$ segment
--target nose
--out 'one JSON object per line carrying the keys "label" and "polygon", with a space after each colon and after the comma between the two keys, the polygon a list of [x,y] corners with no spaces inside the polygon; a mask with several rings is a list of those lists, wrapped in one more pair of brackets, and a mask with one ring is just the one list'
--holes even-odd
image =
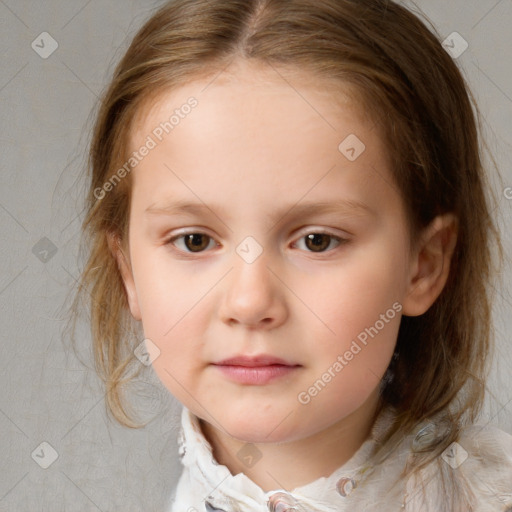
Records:
{"label": "nose", "polygon": [[219,309],[219,315],[223,322],[231,326],[239,324],[252,329],[267,329],[276,328],[284,322],[288,313],[285,298],[286,287],[278,277],[278,272],[270,268],[264,252],[255,262],[248,263],[235,254],[234,267],[227,277]]}

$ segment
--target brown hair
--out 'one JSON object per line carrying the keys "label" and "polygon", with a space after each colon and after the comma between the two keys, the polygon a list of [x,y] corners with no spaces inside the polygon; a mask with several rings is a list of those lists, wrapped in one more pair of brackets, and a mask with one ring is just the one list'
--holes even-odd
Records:
{"label": "brown hair", "polygon": [[379,124],[389,150],[395,182],[403,198],[410,224],[411,244],[415,244],[422,229],[439,214],[452,212],[459,218],[459,231],[448,282],[435,303],[422,316],[401,318],[396,351],[381,388],[381,406],[394,406],[398,417],[386,440],[399,439],[416,424],[445,412],[452,427],[429,456],[418,461],[418,468],[439,453],[455,439],[464,421],[475,421],[482,405],[493,337],[490,288],[499,266],[494,266],[493,237],[500,264],[504,258],[499,233],[491,217],[496,208],[490,208],[487,193],[492,194],[482,166],[478,131],[480,115],[462,74],[441,44],[438,35],[407,9],[387,0],[175,0],[164,5],[139,31],[114,73],[114,77],[102,99],[92,139],[89,162],[90,182],[82,239],[88,248],[88,258],[71,311],[77,316],[84,305],[90,307],[96,369],[105,382],[107,403],[115,418],[124,425],[137,428],[126,411],[119,395],[137,346],[141,341],[129,312],[122,278],[107,242],[107,233],[115,233],[123,245],[127,241],[131,178],[130,174],[101,199],[94,194],[127,160],[129,135],[136,115],[164,91],[224,69],[235,57],[306,70],[321,80],[334,80],[357,92],[359,101]]}

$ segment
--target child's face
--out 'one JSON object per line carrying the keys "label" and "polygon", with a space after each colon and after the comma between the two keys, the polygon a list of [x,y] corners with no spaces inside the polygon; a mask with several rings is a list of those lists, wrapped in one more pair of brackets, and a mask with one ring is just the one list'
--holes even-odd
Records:
{"label": "child's face", "polygon": [[[236,77],[228,81],[223,73],[217,78],[191,83],[166,95],[133,132],[133,150],[137,150],[151,138],[156,144],[135,168],[129,232],[129,254],[133,275],[124,277],[133,316],[142,320],[145,336],[161,350],[152,366],[169,391],[195,414],[239,439],[251,442],[275,442],[300,439],[325,429],[362,408],[375,406],[379,383],[394,352],[402,308],[410,286],[411,264],[406,222],[402,203],[388,167],[386,150],[375,126],[347,101],[335,103],[324,87],[287,74],[288,83],[275,72],[244,65],[235,69]],[[225,374],[215,363],[240,355],[253,356],[263,354],[279,358],[294,366],[269,381],[236,381],[236,369]],[[199,102],[193,109],[182,108],[179,123],[160,142],[154,131],[192,96]],[[359,201],[370,208],[324,211],[320,206],[301,211],[308,204]],[[198,211],[166,214],[161,210],[180,202],[195,203]],[[341,153],[339,144],[354,133],[367,148],[358,156],[362,146],[350,139]],[[248,370],[249,380],[266,373],[261,370]],[[176,238],[185,232],[205,235]],[[348,240],[339,245],[334,236]]]}

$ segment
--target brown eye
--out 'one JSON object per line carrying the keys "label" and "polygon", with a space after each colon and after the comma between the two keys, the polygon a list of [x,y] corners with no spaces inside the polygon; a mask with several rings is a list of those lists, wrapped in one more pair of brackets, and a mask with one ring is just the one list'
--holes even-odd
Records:
{"label": "brown eye", "polygon": [[[348,242],[348,239],[344,238],[320,231],[313,231],[306,235],[300,237],[294,245],[298,245],[299,248],[311,253],[319,253],[330,252],[329,248],[334,241],[334,245],[333,249]],[[303,239],[305,248],[301,247]]]}
{"label": "brown eye", "polygon": [[[199,253],[204,252],[212,242],[215,247],[215,242],[213,238],[203,233],[198,232],[192,233],[192,232],[176,236],[168,240],[167,244],[175,245],[181,252],[190,253]],[[329,252],[328,249],[334,241],[334,248],[340,245],[348,242],[348,240],[328,233],[318,232],[313,232],[299,238],[299,241],[305,240],[306,251],[317,253]]]}
{"label": "brown eye", "polygon": [[317,232],[313,232],[309,234],[304,236],[299,239],[300,241],[304,240],[306,242],[304,244],[308,252],[320,253],[325,252],[329,247],[334,240],[335,244],[335,247],[344,243],[348,241],[348,240],[332,235],[328,233]]}
{"label": "brown eye", "polygon": [[315,252],[323,252],[330,244],[330,236],[322,233],[316,233],[314,234],[310,234],[305,237],[306,243],[306,247],[311,250]]}
{"label": "brown eye", "polygon": [[208,242],[204,243],[209,237],[203,234],[198,233],[196,234],[190,234],[185,236],[185,246],[193,252],[199,252],[208,246]]}
{"label": "brown eye", "polygon": [[203,233],[188,233],[174,237],[168,241],[168,243],[178,246],[178,244],[174,242],[183,240],[182,247],[179,247],[183,252],[196,253],[202,252],[209,246],[210,242],[213,242],[213,239],[207,235]]}

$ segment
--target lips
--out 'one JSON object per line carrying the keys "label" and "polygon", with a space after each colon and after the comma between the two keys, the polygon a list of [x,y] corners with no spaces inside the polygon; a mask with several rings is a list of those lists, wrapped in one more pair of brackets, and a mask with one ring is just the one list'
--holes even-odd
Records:
{"label": "lips", "polygon": [[263,355],[251,356],[240,355],[232,358],[225,359],[212,364],[225,378],[240,385],[263,386],[274,382],[278,382],[285,377],[292,377],[302,365],[298,365],[277,357],[264,354]]}
{"label": "lips", "polygon": [[230,366],[259,367],[265,367],[273,365],[292,366],[300,366],[282,359],[268,355],[248,356],[241,355],[231,358],[225,359],[221,361],[214,363],[215,365]]}

